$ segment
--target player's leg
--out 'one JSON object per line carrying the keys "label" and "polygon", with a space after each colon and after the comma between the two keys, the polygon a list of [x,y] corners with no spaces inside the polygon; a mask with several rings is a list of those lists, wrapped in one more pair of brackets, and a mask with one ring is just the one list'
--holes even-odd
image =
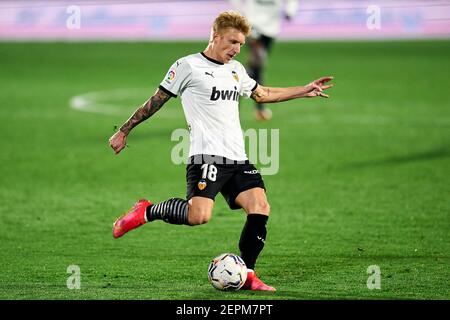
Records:
{"label": "player's leg", "polygon": [[214,200],[204,197],[194,196],[189,201],[189,210],[188,221],[190,225],[198,225],[206,223],[210,220],[214,204]]}
{"label": "player's leg", "polygon": [[127,213],[116,220],[113,225],[113,237],[118,238],[122,236],[126,233],[141,226],[146,223],[157,220],[162,220],[171,224],[182,224],[189,225],[188,217],[189,207],[188,203],[186,200],[178,198],[172,198],[154,205],[149,200],[139,200]]}
{"label": "player's leg", "polygon": [[[268,38],[261,35],[256,38],[251,38],[249,42],[249,48],[250,48],[248,65],[249,67],[249,75],[258,83],[262,85],[264,81],[263,76],[264,67],[269,51],[268,42],[264,40]],[[255,115],[256,119],[260,121],[269,120],[271,119],[271,111],[262,104],[257,102],[255,105],[256,106]]]}
{"label": "player's leg", "polygon": [[247,214],[247,219],[241,234],[239,245],[241,252],[241,256],[245,262],[248,268],[253,270],[255,266],[257,258],[264,247],[267,233],[266,227],[270,211],[270,207],[266,197],[264,189],[260,188],[253,188],[242,192],[236,197],[235,203],[243,208]]}
{"label": "player's leg", "polygon": [[187,193],[186,197],[189,203],[189,215],[188,220],[190,225],[198,225],[206,223],[211,219],[215,197],[222,187],[232,175],[224,164],[225,160],[224,158],[205,155],[196,155],[198,156],[191,157],[187,166],[186,178],[187,180]]}
{"label": "player's leg", "polygon": [[146,222],[151,222],[157,220],[161,220],[167,223],[172,224],[185,225],[189,225],[189,219],[188,221],[189,211],[189,203],[185,199],[177,198],[172,198],[165,201],[155,204],[151,205],[146,208],[146,215],[145,213]]}
{"label": "player's leg", "polygon": [[205,223],[211,218],[214,201],[208,198],[194,197],[188,201],[178,198],[173,198],[156,204],[152,204],[146,200],[140,200],[123,216],[116,220],[113,227],[113,236],[117,238],[122,236],[126,233],[148,222],[160,220],[170,224],[185,225],[193,226]]}
{"label": "player's leg", "polygon": [[[249,43],[249,59],[248,63],[249,69],[249,74],[257,83],[262,84],[263,82],[263,68],[264,64],[267,54],[266,50],[265,50],[263,42],[261,42],[259,38],[250,38]],[[264,110],[264,105],[260,103],[256,103],[256,114],[257,118],[260,113],[260,111]]]}
{"label": "player's leg", "polygon": [[244,209],[247,214],[247,219],[241,234],[239,245],[242,259],[244,260],[249,270],[246,282],[242,288],[244,290],[276,291],[274,287],[268,286],[257,277],[254,270],[257,258],[263,249],[266,241],[267,229],[266,227],[270,211],[270,207],[266,197],[265,190],[261,188],[253,188],[242,192],[237,197],[235,202]]}
{"label": "player's leg", "polygon": [[154,205],[147,206],[145,218],[147,223],[156,220],[162,220],[165,222],[172,224],[181,224],[193,226],[203,224],[209,221],[211,217],[214,204],[214,200],[204,197],[193,197],[188,201],[178,198],[173,198]]}
{"label": "player's leg", "polygon": [[187,166],[187,195],[186,200],[178,198],[172,198],[157,204],[153,204],[146,200],[140,200],[123,216],[116,220],[113,226],[113,236],[117,238],[134,229],[148,222],[159,220],[172,224],[195,226],[206,223],[211,217],[215,197],[224,184],[231,175],[226,168],[217,164],[204,163],[204,159],[210,159],[206,156],[199,156],[200,162],[192,158]]}
{"label": "player's leg", "polygon": [[264,45],[259,38],[249,38],[249,57],[248,64],[249,68],[248,72],[251,77],[258,83],[262,83],[263,79],[262,78],[262,70],[267,54],[266,49],[265,51]]}
{"label": "player's leg", "polygon": [[270,207],[266,197],[264,183],[262,177],[256,168],[252,164],[248,164],[238,165],[235,175],[225,184],[221,192],[223,194],[231,209],[239,209],[243,208],[247,214],[247,218],[243,229],[241,235],[239,243],[240,254],[249,269],[247,280],[242,289],[251,290],[275,291],[274,288],[266,285],[255,276],[254,270],[257,259],[264,246],[267,232],[266,226],[270,211]]}

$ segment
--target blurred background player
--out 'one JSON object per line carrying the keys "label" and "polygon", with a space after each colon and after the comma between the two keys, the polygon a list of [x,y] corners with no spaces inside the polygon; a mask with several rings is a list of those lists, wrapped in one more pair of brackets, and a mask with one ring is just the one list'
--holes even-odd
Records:
{"label": "blurred background player", "polygon": [[[247,72],[257,83],[264,84],[264,67],[272,45],[280,31],[282,19],[290,20],[295,16],[298,6],[298,0],[230,0],[235,9],[239,11],[246,16],[252,26],[252,32],[248,40],[249,49],[249,53],[247,65]],[[255,103],[255,118],[259,121],[271,120],[272,115],[272,111],[260,103]]]}

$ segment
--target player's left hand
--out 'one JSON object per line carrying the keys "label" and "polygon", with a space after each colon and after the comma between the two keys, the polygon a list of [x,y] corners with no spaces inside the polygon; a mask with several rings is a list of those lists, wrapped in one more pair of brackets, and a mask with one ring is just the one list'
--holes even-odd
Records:
{"label": "player's left hand", "polygon": [[332,87],[333,83],[328,85],[324,84],[332,80],[334,78],[331,76],[326,76],[328,77],[323,77],[317,80],[315,80],[306,86],[305,87],[307,91],[305,95],[305,97],[319,97],[329,98],[328,94],[323,93],[323,90],[325,90]]}

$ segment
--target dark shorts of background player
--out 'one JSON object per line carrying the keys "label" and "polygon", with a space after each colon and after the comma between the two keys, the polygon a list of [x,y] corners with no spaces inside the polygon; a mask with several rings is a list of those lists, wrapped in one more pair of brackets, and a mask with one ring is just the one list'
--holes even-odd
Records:
{"label": "dark shorts of background player", "polygon": [[256,31],[257,35],[255,36],[253,36],[251,37],[261,43],[267,52],[270,52],[273,45],[274,39],[274,38],[266,36],[257,32]]}
{"label": "dark shorts of background player", "polygon": [[[266,190],[262,177],[259,172],[249,160],[243,161],[234,161],[223,157],[207,155],[196,155],[189,158],[186,171],[187,189],[187,199],[188,201],[195,196],[205,197],[214,200],[216,195],[220,192],[223,196],[232,210],[240,209],[241,207],[234,202],[236,198],[241,192],[258,187]],[[209,166],[202,166],[207,163]]]}

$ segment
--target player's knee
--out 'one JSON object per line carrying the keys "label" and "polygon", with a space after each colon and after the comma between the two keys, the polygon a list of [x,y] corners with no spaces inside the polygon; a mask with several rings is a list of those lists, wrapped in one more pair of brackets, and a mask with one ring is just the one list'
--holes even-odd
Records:
{"label": "player's knee", "polygon": [[269,215],[270,211],[270,206],[267,200],[259,200],[254,202],[245,210],[249,213],[255,213],[260,214]]}
{"label": "player's knee", "polygon": [[199,225],[207,223],[210,219],[210,217],[205,215],[205,216],[196,215],[191,217],[189,217],[189,223],[192,227],[193,226]]}
{"label": "player's knee", "polygon": [[264,200],[258,203],[259,209],[259,213],[267,215],[271,214],[270,213],[270,206],[268,202]]}
{"label": "player's knee", "polygon": [[204,224],[208,222],[210,220],[212,213],[208,208],[203,208],[199,207],[201,208],[192,208],[189,212],[188,220],[190,225],[192,226]]}

